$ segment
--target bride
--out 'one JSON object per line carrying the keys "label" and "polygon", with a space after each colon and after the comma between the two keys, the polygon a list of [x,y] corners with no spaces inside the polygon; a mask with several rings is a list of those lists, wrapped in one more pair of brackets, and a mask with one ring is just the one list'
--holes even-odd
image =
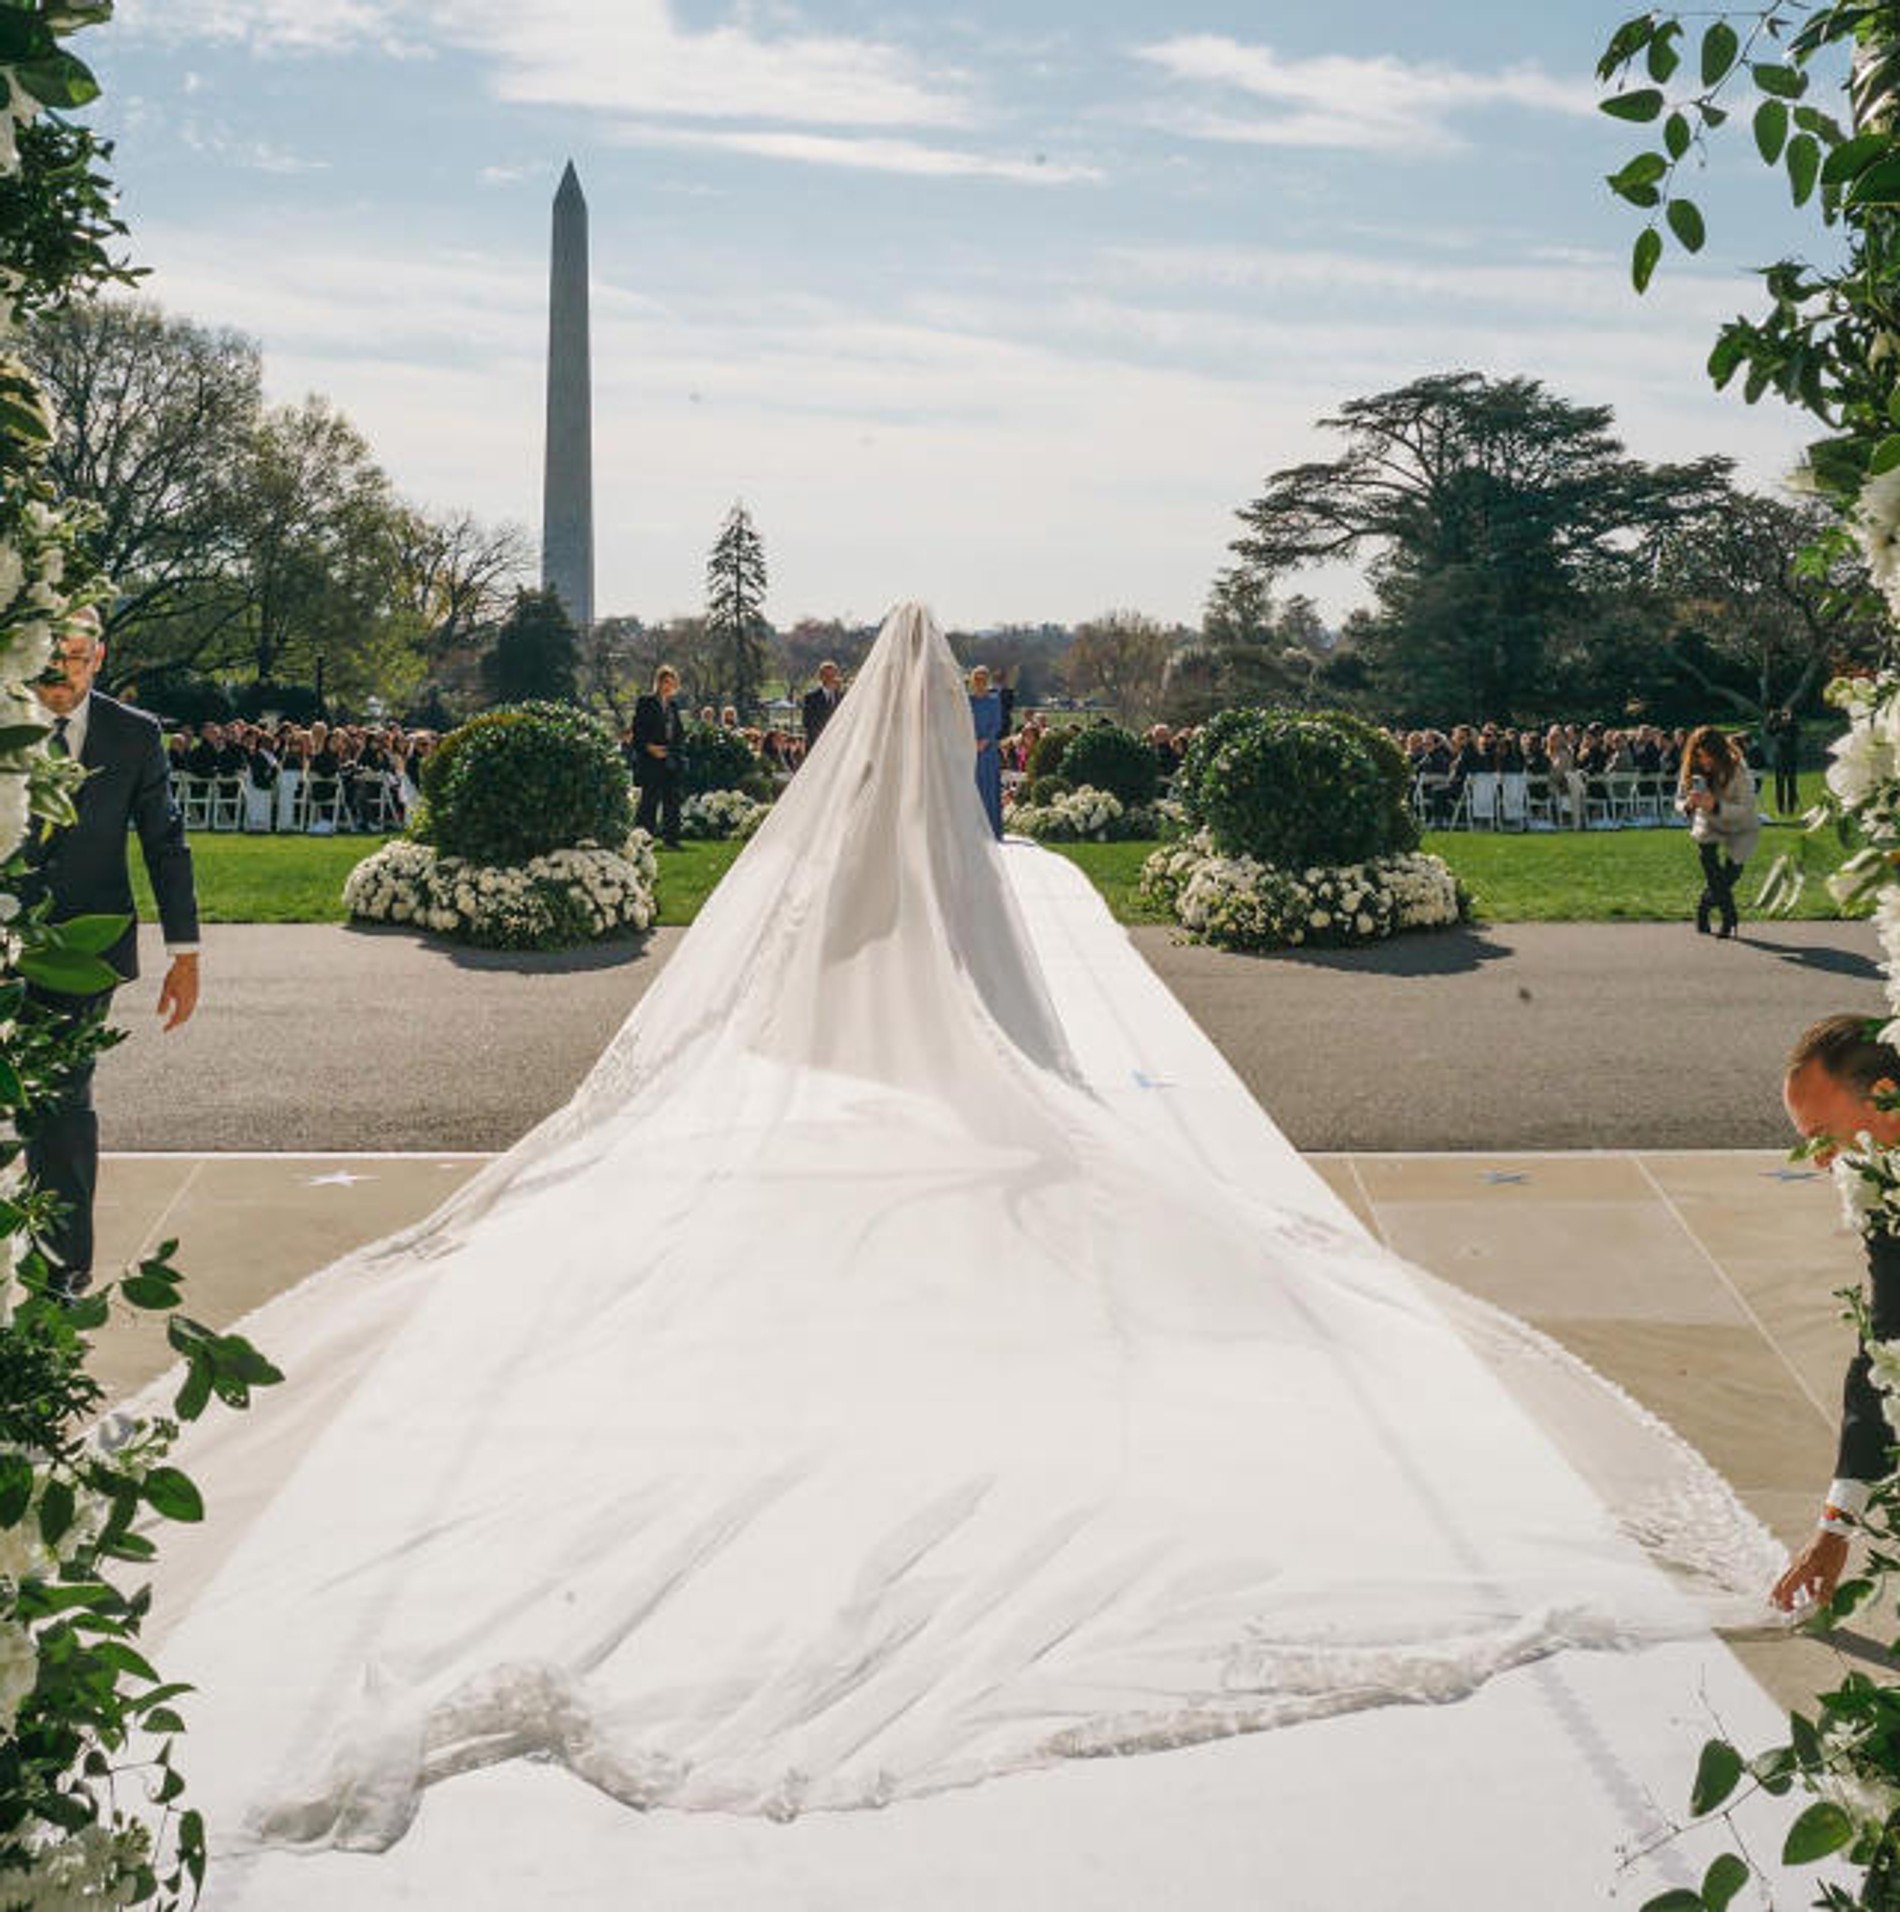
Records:
{"label": "bride", "polygon": [[184,1454],[214,1513],[189,1550],[169,1545],[156,1622],[168,1676],[195,1681],[188,1771],[237,1890],[249,1855],[284,1846],[386,1850],[401,1841],[429,1788],[500,1761],[548,1762],[625,1805],[777,1817],[881,1805],[1088,1755],[1143,1753],[1406,1702],[1444,1702],[1542,1655],[1697,1634],[1706,1615],[1636,1544],[1646,1534],[1760,1575],[1759,1531],[1686,1449],[1543,1341],[1396,1263],[1342,1214],[1277,1135],[1222,1170],[1128,1108],[1078,1063],[971,782],[968,704],[944,637],[923,608],[898,608],[820,744],[573,1101],[420,1228],[338,1263],[245,1326],[292,1378],[252,1415],[194,1429]]}

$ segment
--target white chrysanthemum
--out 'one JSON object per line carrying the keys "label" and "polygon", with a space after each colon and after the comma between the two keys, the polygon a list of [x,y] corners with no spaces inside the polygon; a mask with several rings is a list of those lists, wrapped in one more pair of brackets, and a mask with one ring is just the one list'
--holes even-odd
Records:
{"label": "white chrysanthemum", "polygon": [[27,776],[16,772],[0,771],[0,861],[13,855],[25,841],[31,825],[30,797]]}

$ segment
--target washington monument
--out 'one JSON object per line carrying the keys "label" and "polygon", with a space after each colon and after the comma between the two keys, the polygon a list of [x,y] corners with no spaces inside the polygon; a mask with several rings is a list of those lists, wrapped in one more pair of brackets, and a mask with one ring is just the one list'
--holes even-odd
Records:
{"label": "washington monument", "polygon": [[568,161],[553,202],[546,407],[542,565],[544,587],[556,591],[577,629],[585,634],[593,622],[593,544],[588,227],[587,207],[573,163]]}

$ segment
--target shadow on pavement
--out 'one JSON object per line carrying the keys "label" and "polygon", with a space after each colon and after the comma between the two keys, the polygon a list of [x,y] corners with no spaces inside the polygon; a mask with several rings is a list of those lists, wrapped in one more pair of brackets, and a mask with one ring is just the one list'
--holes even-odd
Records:
{"label": "shadow on pavement", "polygon": [[1830,947],[1775,942],[1755,934],[1745,925],[1742,934],[1743,940],[1750,946],[1800,967],[1858,980],[1878,982],[1881,976],[1880,966],[1873,960],[1854,951]]}
{"label": "shadow on pavement", "polygon": [[651,943],[651,932],[561,951],[498,950],[455,943],[432,933],[418,933],[402,926],[351,922],[345,926],[350,935],[368,939],[399,938],[444,959],[456,968],[480,972],[549,975],[589,973],[630,966],[646,957]]}
{"label": "shadow on pavement", "polygon": [[1274,959],[1307,967],[1393,977],[1452,976],[1473,973],[1486,964],[1511,957],[1516,952],[1507,944],[1495,940],[1481,927],[1461,926],[1433,932],[1404,934],[1381,943],[1350,949],[1302,949],[1277,952]]}

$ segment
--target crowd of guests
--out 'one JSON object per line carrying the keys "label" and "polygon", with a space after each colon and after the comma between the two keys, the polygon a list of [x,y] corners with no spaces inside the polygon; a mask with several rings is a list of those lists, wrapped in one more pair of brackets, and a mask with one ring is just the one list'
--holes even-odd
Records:
{"label": "crowd of guests", "polygon": [[[239,787],[244,793],[279,794],[288,775],[304,788],[304,811],[330,819],[337,828],[370,830],[400,828],[414,806],[423,762],[438,740],[436,733],[393,725],[332,724],[319,720],[306,726],[284,721],[269,725],[241,721],[180,726],[167,735],[175,791],[185,794],[189,780]],[[256,812],[276,828],[287,812],[274,803]]]}
{"label": "crowd of guests", "polygon": [[[1580,826],[1588,797],[1601,794],[1605,777],[1631,773],[1675,784],[1698,732],[1642,724],[1622,729],[1597,722],[1522,728],[1488,723],[1390,733],[1413,765],[1429,818],[1440,821],[1456,814],[1467,780],[1476,773],[1522,774],[1547,780],[1559,804]],[[1744,733],[1733,740],[1741,761],[1753,772],[1773,771],[1776,810],[1786,816],[1800,807],[1797,783],[1800,743],[1798,722],[1788,710],[1775,712],[1757,732]]]}

